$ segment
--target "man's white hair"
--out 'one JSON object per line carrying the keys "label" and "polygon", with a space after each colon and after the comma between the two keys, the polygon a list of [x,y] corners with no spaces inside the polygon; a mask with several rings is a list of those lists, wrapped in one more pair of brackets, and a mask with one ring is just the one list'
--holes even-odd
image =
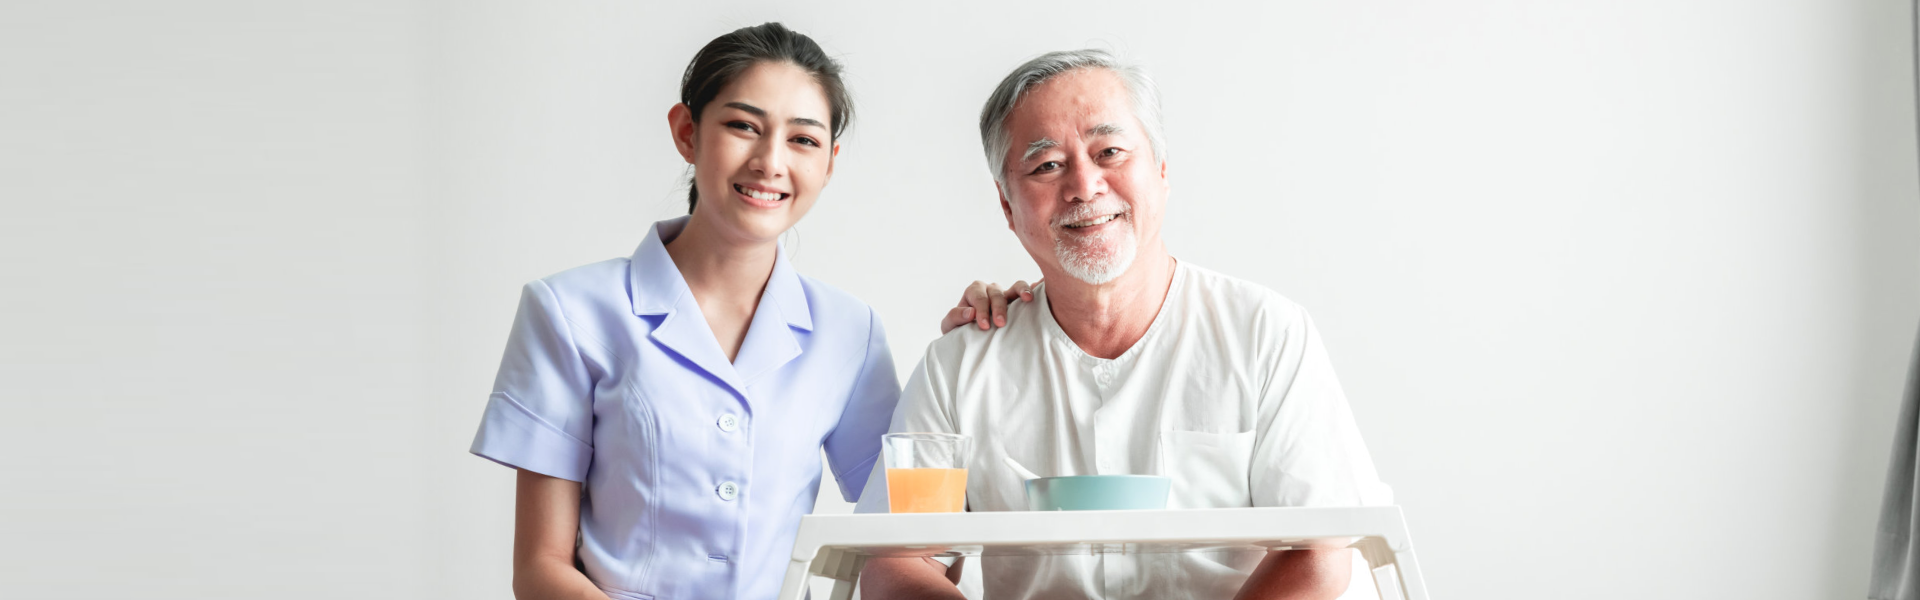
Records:
{"label": "man's white hair", "polygon": [[1031,89],[1061,74],[1081,69],[1096,68],[1105,69],[1119,76],[1129,92],[1136,118],[1140,121],[1152,150],[1156,163],[1165,163],[1167,153],[1161,118],[1161,110],[1158,90],[1150,77],[1138,66],[1120,61],[1108,52],[1095,49],[1049,52],[1026,62],[1009,74],[994,90],[981,112],[980,129],[987,160],[996,182],[1005,193],[1007,157],[1013,143],[1006,129],[1006,120],[1019,100]]}

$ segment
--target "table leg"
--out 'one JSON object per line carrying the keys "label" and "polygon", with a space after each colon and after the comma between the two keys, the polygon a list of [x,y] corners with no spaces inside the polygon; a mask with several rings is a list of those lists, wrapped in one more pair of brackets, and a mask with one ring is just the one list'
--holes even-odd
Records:
{"label": "table leg", "polygon": [[857,585],[857,581],[842,580],[836,579],[829,600],[851,600]]}
{"label": "table leg", "polygon": [[1408,600],[1403,574],[1397,559],[1396,553],[1382,537],[1364,537],[1350,546],[1360,552],[1368,565],[1380,600]]}
{"label": "table leg", "polygon": [[1409,600],[1427,600],[1428,596],[1417,560],[1414,556],[1412,549],[1409,547],[1396,550],[1396,567],[1403,590]]}
{"label": "table leg", "polygon": [[780,600],[802,600],[805,596],[809,579],[809,565],[807,561],[791,560],[784,579],[781,592],[779,596]]}

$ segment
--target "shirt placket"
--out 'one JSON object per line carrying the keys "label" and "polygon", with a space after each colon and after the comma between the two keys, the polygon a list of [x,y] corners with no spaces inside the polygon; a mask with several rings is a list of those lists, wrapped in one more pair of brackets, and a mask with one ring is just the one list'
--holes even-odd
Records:
{"label": "shirt placket", "polygon": [[1125,473],[1126,431],[1129,424],[1119,422],[1124,418],[1113,404],[1113,393],[1118,381],[1117,366],[1113,361],[1092,359],[1087,368],[1097,402],[1094,407],[1093,455],[1090,467],[1091,473],[1104,475]]}
{"label": "shirt placket", "polygon": [[740,583],[738,569],[747,521],[752,465],[753,438],[751,434],[751,411],[730,392],[716,395],[717,402],[710,405],[713,414],[707,415],[709,435],[718,436],[718,447],[726,449],[714,457],[713,486],[705,501],[719,504],[718,512],[726,516],[724,522],[731,524],[710,540],[705,559],[721,569],[727,589],[736,591]]}
{"label": "shirt placket", "polygon": [[[1094,359],[1088,369],[1099,403],[1095,410],[1095,440],[1094,473],[1103,475],[1130,474],[1134,467],[1129,459],[1130,434],[1135,427],[1126,407],[1118,401],[1117,394],[1123,380],[1124,361]],[[1116,549],[1122,554],[1101,554],[1094,557],[1096,572],[1101,584],[1100,593],[1103,597],[1112,592],[1131,589],[1135,578],[1135,555],[1126,554],[1123,545]]]}

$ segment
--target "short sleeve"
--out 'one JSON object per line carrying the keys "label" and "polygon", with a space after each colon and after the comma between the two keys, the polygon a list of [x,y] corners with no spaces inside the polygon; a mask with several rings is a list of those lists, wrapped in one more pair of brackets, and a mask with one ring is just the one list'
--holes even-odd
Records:
{"label": "short sleeve", "polygon": [[572,481],[584,481],[591,463],[592,400],[593,378],[577,346],[575,337],[553,290],[543,280],[526,284],[492,392],[470,452],[504,465]]}
{"label": "short sleeve", "polygon": [[[930,347],[927,356],[915,370],[901,394],[897,408],[893,412],[889,432],[957,433],[957,428],[948,416],[943,399],[948,395],[941,392],[942,387],[932,383],[945,371],[940,368]],[[876,460],[855,510],[857,514],[890,513],[883,460]]]}
{"label": "short sleeve", "polygon": [[872,467],[879,462],[880,438],[886,431],[900,394],[900,390],[891,354],[884,331],[877,316],[869,308],[870,324],[868,340],[852,393],[843,409],[841,419],[824,443],[825,454],[845,500],[854,502],[860,498]]}
{"label": "short sleeve", "polygon": [[1272,375],[1261,401],[1261,429],[1256,439],[1250,477],[1254,506],[1351,506],[1392,504],[1391,490],[1379,478],[1317,330],[1304,310],[1291,306],[1286,312],[1284,333],[1275,353],[1265,357]]}

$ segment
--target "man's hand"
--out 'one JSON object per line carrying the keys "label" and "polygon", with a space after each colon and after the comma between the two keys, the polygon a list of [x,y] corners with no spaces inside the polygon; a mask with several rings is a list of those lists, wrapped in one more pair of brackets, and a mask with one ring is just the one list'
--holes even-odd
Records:
{"label": "man's hand", "polygon": [[1236,596],[1234,600],[1333,600],[1342,595],[1349,587],[1352,571],[1352,551],[1345,548],[1271,551],[1257,566]]}
{"label": "man's hand", "polygon": [[861,597],[870,600],[965,600],[956,585],[966,560],[961,558],[950,568],[930,558],[908,558],[873,558],[868,560],[859,578]]}
{"label": "man's hand", "polygon": [[1003,291],[997,284],[975,281],[965,290],[957,306],[951,309],[941,323],[941,332],[944,334],[959,326],[972,322],[981,330],[987,330],[991,327],[1006,326],[1007,305],[1016,299],[1031,302],[1033,298],[1030,285],[1022,279]]}

